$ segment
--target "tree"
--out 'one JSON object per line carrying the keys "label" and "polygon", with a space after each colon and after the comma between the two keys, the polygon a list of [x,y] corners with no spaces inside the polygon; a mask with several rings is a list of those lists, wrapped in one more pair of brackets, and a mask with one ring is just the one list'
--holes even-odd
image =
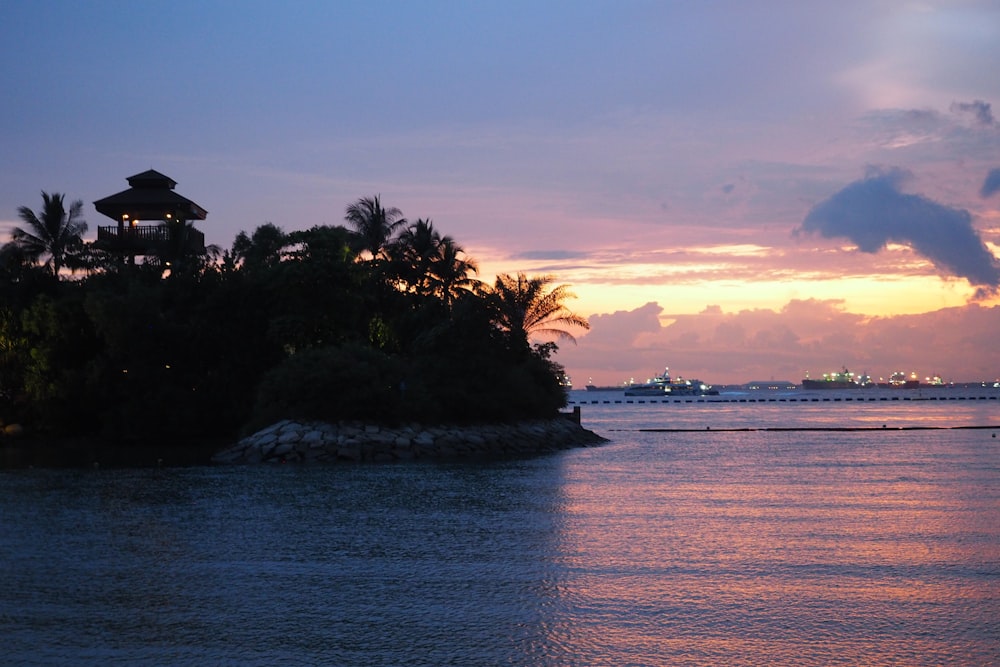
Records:
{"label": "tree", "polygon": [[435,284],[436,291],[446,305],[451,306],[458,297],[475,287],[479,281],[471,277],[471,274],[478,274],[478,267],[475,261],[470,258],[464,257],[464,249],[450,238],[446,236],[441,241],[439,248],[438,258],[434,266],[432,274]]}
{"label": "tree", "polygon": [[355,262],[357,256],[350,247],[351,232],[344,227],[317,226],[288,234],[284,261],[278,262],[265,273],[264,292],[266,300],[262,305],[269,313],[269,336],[291,351],[334,344],[361,336],[365,327],[362,323],[370,309],[365,306],[368,295],[363,281],[369,266]]}
{"label": "tree", "polygon": [[44,255],[48,255],[45,265],[51,268],[53,275],[57,276],[63,266],[74,268],[73,257],[83,249],[82,235],[87,232],[87,224],[81,218],[83,203],[80,199],[72,203],[68,212],[64,206],[64,195],[57,193],[50,195],[42,190],[43,206],[40,216],[24,205],[18,209],[19,218],[29,227],[27,229],[15,228],[12,233],[12,241],[22,248],[28,256],[37,261]]}
{"label": "tree", "polygon": [[421,295],[430,294],[430,279],[432,266],[437,256],[441,238],[430,220],[419,219],[406,227],[386,249],[390,261],[392,274],[399,278],[405,288]]}
{"label": "tree", "polygon": [[406,228],[387,249],[393,274],[406,289],[422,296],[435,296],[449,307],[461,292],[470,288],[476,281],[469,276],[478,271],[475,261],[464,257],[464,250],[449,236],[440,236],[430,220],[419,219]]}
{"label": "tree", "polygon": [[33,259],[22,245],[13,242],[0,245],[0,280],[4,283],[17,283],[30,276],[33,271],[38,271]]}
{"label": "tree", "polygon": [[342,226],[328,226],[324,225],[293,232],[287,235],[286,239],[288,247],[285,254],[291,259],[303,261],[331,262],[338,265],[352,263],[357,256],[351,245],[351,232]]}
{"label": "tree", "polygon": [[555,277],[548,275],[529,278],[522,272],[513,277],[508,274],[498,275],[493,287],[484,290],[484,295],[492,314],[494,324],[507,333],[513,347],[528,348],[528,337],[533,334],[557,337],[575,342],[574,336],[563,327],[568,326],[589,329],[589,324],[586,319],[571,312],[563,303],[566,299],[574,297],[566,285],[559,285],[548,289]]}
{"label": "tree", "polygon": [[378,259],[397,230],[407,223],[399,209],[394,207],[384,208],[381,203],[379,195],[372,197],[365,197],[348,206],[346,210],[345,220],[353,227],[359,238],[360,251],[368,251],[373,259]]}
{"label": "tree", "polygon": [[268,222],[256,228],[250,237],[242,230],[237,236],[232,245],[231,255],[234,261],[240,263],[243,269],[252,272],[257,272],[275,266],[281,261],[283,252],[289,244],[289,237],[280,227]]}

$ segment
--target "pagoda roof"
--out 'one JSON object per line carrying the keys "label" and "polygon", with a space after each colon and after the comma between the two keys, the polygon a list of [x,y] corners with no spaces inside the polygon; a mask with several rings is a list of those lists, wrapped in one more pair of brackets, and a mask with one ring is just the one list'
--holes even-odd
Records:
{"label": "pagoda roof", "polygon": [[191,200],[175,192],[176,182],[168,176],[151,169],[127,178],[130,187],[126,190],[95,201],[94,205],[98,212],[117,221],[126,220],[205,220],[207,211]]}
{"label": "pagoda roof", "polygon": [[169,177],[153,169],[148,170],[132,176],[126,179],[131,187],[142,187],[146,188],[155,187],[167,187],[172,190],[176,185],[176,182]]}

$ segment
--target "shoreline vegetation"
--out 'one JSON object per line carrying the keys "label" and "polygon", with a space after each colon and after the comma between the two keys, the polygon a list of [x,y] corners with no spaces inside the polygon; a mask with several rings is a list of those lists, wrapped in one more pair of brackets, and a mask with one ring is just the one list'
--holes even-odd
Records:
{"label": "shoreline vegetation", "polygon": [[[288,233],[270,222],[238,235],[228,250],[191,242],[203,236],[189,221],[165,212],[151,231],[122,223],[139,219],[131,209],[118,217],[118,233],[87,243],[81,201],[64,206],[64,195],[43,193],[43,208],[37,213],[23,206],[18,211],[24,226],[13,230],[12,241],[0,247],[0,426],[0,462],[63,465],[183,465],[201,462],[245,437],[284,421],[333,424],[358,423],[380,430],[409,423],[471,429],[557,419],[568,403],[555,343],[590,325],[564,305],[573,295],[550,276],[498,275],[492,283],[478,281],[476,263],[453,238],[440,234],[429,219],[406,220],[398,209],[383,206],[378,196],[362,198],[345,208],[346,226],[320,226]],[[173,180],[151,170],[129,180],[156,178],[172,187]],[[358,459],[346,449],[333,459]],[[359,460],[382,460],[385,456],[361,454]]]}

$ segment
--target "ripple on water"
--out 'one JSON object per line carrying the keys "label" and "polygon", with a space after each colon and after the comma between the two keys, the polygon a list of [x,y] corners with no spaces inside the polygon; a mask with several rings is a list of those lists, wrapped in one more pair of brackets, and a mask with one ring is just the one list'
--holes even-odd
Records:
{"label": "ripple on water", "polygon": [[987,430],[862,433],[841,432],[623,433],[606,446],[523,460],[477,464],[87,471],[0,472],[0,551],[6,574],[0,581],[0,625],[8,664],[118,664],[695,665],[975,665],[996,664],[1000,648],[1000,466],[1000,449]]}

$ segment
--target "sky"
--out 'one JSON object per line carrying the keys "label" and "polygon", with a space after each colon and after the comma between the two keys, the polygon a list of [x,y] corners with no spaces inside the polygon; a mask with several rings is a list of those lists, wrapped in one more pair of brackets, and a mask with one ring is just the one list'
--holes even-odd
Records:
{"label": "sky", "polygon": [[20,205],[40,209],[42,190],[84,201],[90,239],[104,223],[91,202],[127,188],[126,177],[153,168],[176,180],[177,191],[209,211],[201,228],[209,242],[228,249],[236,235],[270,221],[287,231],[343,222],[346,206],[375,193],[410,219],[427,218],[466,249],[487,282],[499,273],[549,274],[577,296],[566,304],[592,324],[556,353],[577,387],[645,379],[663,370],[717,384],[813,377],[845,367],[878,378],[897,370],[959,381],[1000,379],[1000,106],[1000,3],[993,1],[684,2],[578,1],[171,2],[0,0],[0,243],[8,239]]}

